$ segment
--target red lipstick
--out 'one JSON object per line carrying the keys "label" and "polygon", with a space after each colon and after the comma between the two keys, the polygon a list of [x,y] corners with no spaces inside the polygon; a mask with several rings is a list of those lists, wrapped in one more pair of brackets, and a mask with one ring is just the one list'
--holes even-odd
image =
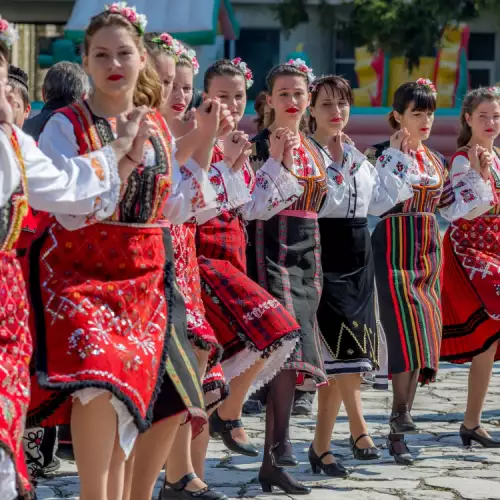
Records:
{"label": "red lipstick", "polygon": [[183,104],[174,104],[172,107],[173,110],[177,112],[181,112],[185,110],[186,106]]}
{"label": "red lipstick", "polygon": [[287,113],[294,114],[298,112],[299,110],[299,109],[295,107],[291,107],[286,110]]}
{"label": "red lipstick", "polygon": [[108,76],[108,80],[113,81],[118,81],[122,79],[123,79],[123,75],[115,74]]}

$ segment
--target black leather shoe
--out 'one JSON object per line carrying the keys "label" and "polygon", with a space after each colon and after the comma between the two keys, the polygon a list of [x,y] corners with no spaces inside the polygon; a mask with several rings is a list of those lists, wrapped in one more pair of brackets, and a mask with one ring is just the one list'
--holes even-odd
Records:
{"label": "black leather shoe", "polygon": [[472,429],[468,429],[463,423],[460,428],[460,436],[465,447],[472,446],[472,441],[474,441],[486,448],[500,448],[500,441],[496,440],[492,438],[486,437],[478,433],[477,430],[481,428],[481,424]]}
{"label": "black leather shoe", "polygon": [[334,477],[347,477],[350,473],[343,465],[336,461],[334,463],[328,464],[322,463],[322,459],[329,455],[335,456],[332,451],[328,451],[324,453],[320,456],[318,456],[311,445],[309,449],[308,456],[311,467],[314,474],[320,474],[322,470],[327,476]]}
{"label": "black leather shoe", "polygon": [[265,473],[260,470],[258,480],[264,493],[273,493],[273,487],[281,488],[280,489],[287,494],[298,495],[307,495],[311,493],[312,489],[295,480],[293,477],[288,474],[281,468],[273,467],[273,471]]}
{"label": "black leather shoe", "polygon": [[211,416],[209,420],[210,428],[210,435],[213,437],[220,437],[227,448],[232,451],[246,456],[255,457],[259,455],[259,452],[257,448],[251,444],[240,443],[231,436],[231,429],[242,428],[243,424],[240,419],[234,420],[229,420],[225,421],[220,418],[216,410]]}
{"label": "black leather shoe", "polygon": [[166,480],[164,486],[160,492],[157,500],[190,500],[194,499],[207,500],[228,500],[228,498],[225,494],[218,492],[207,486],[198,491],[194,492],[188,491],[185,489],[189,482],[197,478],[197,475],[193,473],[189,473],[176,483],[170,483]]}
{"label": "black leather shoe", "polygon": [[377,447],[363,448],[358,448],[357,443],[363,438],[370,436],[367,434],[361,434],[355,441],[351,434],[350,439],[350,444],[352,449],[353,455],[356,460],[373,460],[380,459],[382,455],[381,454]]}
{"label": "black leather shoe", "polygon": [[413,421],[409,411],[408,406],[405,404],[399,406],[398,411],[391,414],[390,421],[391,433],[396,434],[411,434],[418,433],[418,429],[416,425]]}
{"label": "black leather shoe", "polygon": [[293,452],[289,453],[279,454],[277,449],[281,446],[279,442],[271,447],[270,452],[272,463],[275,467],[293,468],[297,467],[299,464],[298,459],[294,456]]}
{"label": "black leather shoe", "polygon": [[[415,462],[409,450],[405,441],[403,440],[391,440],[389,436],[388,448],[389,454],[394,457],[396,463],[400,465],[406,466],[411,465]],[[397,443],[401,443],[401,448],[405,451],[396,451],[394,445]]]}

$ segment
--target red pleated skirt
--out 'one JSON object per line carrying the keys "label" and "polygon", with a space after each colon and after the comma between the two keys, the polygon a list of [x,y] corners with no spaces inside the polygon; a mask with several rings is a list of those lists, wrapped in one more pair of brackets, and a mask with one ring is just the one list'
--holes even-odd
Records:
{"label": "red pleated skirt", "polygon": [[[445,260],[442,296],[443,312],[443,338],[441,352],[441,359],[455,363],[465,363],[488,349],[500,336],[500,217],[485,216],[469,221],[461,220],[454,223],[446,232],[443,243]],[[500,360],[500,348],[497,348],[495,359]]]}
{"label": "red pleated skirt", "polygon": [[32,489],[25,460],[22,442],[24,430],[24,425],[30,398],[30,383],[29,366],[32,353],[32,344],[28,321],[29,309],[24,280],[20,264],[14,252],[0,252],[0,446],[13,461],[17,475],[17,483],[20,499],[28,499],[32,497]]}
{"label": "red pleated skirt", "polygon": [[69,423],[72,392],[88,387],[107,389],[126,404],[140,430],[146,429],[151,423],[154,402],[165,373],[167,350],[167,338],[170,334],[169,295],[173,285],[173,272],[167,273],[167,257],[161,228],[105,224],[95,224],[76,231],[68,231],[55,222],[30,256],[38,262],[38,267],[31,266],[32,302],[36,316],[37,344],[36,369],[39,383],[34,388],[30,411],[31,422],[48,426]]}

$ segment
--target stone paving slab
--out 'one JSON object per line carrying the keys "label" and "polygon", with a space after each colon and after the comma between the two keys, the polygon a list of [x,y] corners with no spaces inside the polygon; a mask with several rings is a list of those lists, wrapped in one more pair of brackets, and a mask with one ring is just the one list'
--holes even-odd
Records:
{"label": "stone paving slab", "polygon": [[[500,500],[500,449],[485,449],[476,446],[470,450],[463,448],[458,432],[465,405],[467,387],[468,367],[441,364],[437,383],[429,387],[419,388],[413,414],[421,432],[407,437],[409,446],[417,462],[409,467],[397,466],[387,452],[385,438],[388,429],[387,422],[390,411],[390,393],[370,390],[363,392],[363,401],[366,418],[375,441],[382,448],[383,456],[379,461],[360,462],[353,459],[349,446],[349,428],[345,412],[340,415],[333,435],[332,446],[335,453],[353,473],[347,479],[332,479],[312,474],[307,458],[307,450],[313,436],[315,422],[313,418],[292,418],[291,437],[300,465],[293,474],[314,489],[308,497],[286,495],[275,489],[273,494],[264,495],[257,482],[259,460],[232,454],[226,450],[220,441],[211,441],[208,454],[207,481],[231,499],[254,499],[283,500],[296,499],[323,500],[331,498],[337,500]],[[79,483],[74,464],[64,460],[61,470],[50,477],[41,481],[37,490],[39,500],[78,499]],[[500,439],[500,367],[496,365],[484,413],[484,425],[496,438]],[[264,422],[263,417],[245,417],[245,425],[255,445],[263,446]],[[158,480],[155,492],[156,496],[163,481],[163,473]]]}

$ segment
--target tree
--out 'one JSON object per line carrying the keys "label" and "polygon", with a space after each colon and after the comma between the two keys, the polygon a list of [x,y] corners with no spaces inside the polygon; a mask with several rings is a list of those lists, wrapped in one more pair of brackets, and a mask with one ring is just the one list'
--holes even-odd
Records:
{"label": "tree", "polygon": [[[470,21],[478,16],[480,11],[490,10],[495,13],[495,6],[498,10],[498,0],[354,0],[349,2],[353,7],[349,20],[342,25],[344,35],[349,37],[356,46],[367,46],[372,50],[381,49],[388,53],[405,57],[410,69],[419,64],[420,57],[432,54],[439,44],[446,25]],[[306,5],[308,0],[282,0],[275,8],[276,14],[286,32],[290,32],[299,24],[308,20]],[[320,3],[320,8],[327,8],[325,0]]]}

